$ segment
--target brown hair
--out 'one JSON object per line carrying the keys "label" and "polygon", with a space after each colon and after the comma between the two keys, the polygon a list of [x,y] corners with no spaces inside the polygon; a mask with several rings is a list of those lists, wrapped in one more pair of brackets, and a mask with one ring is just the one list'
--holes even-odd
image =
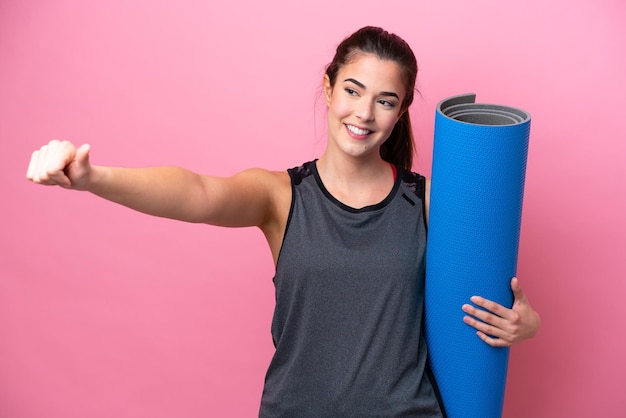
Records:
{"label": "brown hair", "polygon": [[415,83],[418,70],[417,62],[414,54],[409,46],[403,39],[380,28],[368,26],[360,29],[342,41],[337,48],[333,61],[327,66],[326,73],[332,87],[335,83],[337,75],[341,68],[352,61],[359,53],[375,54],[379,59],[392,61],[397,63],[401,70],[406,92],[401,108],[402,114],[389,137],[381,147],[380,151],[382,159],[410,170],[412,166],[414,150],[414,140],[408,108],[414,100]]}

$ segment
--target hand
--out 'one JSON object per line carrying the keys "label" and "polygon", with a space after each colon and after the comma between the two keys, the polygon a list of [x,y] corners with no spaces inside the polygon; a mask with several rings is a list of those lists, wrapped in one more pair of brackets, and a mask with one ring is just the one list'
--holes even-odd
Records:
{"label": "hand", "polygon": [[517,278],[512,278],[511,287],[515,299],[511,310],[497,303],[475,295],[470,300],[476,305],[486,310],[479,309],[469,304],[463,304],[462,310],[469,315],[463,318],[464,322],[477,329],[477,335],[486,343],[494,347],[507,347],[533,337],[537,333],[541,322],[539,314],[532,308],[521,288]]}
{"label": "hand", "polygon": [[57,185],[64,188],[72,189],[85,190],[88,185],[91,172],[91,166],[89,162],[89,145],[83,145],[78,148],[68,141],[63,141],[53,140],[38,150],[33,152],[26,174],[27,179],[37,184],[50,185]]}

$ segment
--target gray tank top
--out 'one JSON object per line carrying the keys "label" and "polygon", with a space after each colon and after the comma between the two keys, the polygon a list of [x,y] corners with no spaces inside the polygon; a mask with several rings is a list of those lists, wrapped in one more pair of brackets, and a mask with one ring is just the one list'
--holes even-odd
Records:
{"label": "gray tank top", "polygon": [[357,209],[344,205],[328,192],[321,181],[314,161],[289,170],[292,186],[292,203],[274,280],[276,291],[276,306],[272,324],[272,336],[276,350],[266,376],[259,416],[264,417],[439,417],[443,415],[435,385],[427,366],[427,351],[422,329],[424,294],[424,258],[426,239],[424,212],[424,177],[398,167],[396,180],[390,194],[379,204]]}

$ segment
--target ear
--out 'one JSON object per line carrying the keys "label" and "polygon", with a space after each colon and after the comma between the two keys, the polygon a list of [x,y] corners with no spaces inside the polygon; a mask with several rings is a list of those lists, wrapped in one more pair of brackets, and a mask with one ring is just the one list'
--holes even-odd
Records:
{"label": "ear", "polygon": [[330,81],[330,80],[327,74],[324,74],[323,81],[322,86],[323,84],[324,95],[325,101],[328,107],[330,105],[330,101],[332,94],[332,87]]}

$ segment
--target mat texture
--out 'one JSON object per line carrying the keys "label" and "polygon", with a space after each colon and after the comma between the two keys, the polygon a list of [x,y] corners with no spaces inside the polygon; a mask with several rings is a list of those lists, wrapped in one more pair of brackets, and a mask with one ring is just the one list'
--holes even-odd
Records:
{"label": "mat texture", "polygon": [[510,307],[513,301],[510,282],[516,271],[523,194],[531,116],[524,111],[506,106],[475,103],[475,95],[469,94],[446,99],[439,103],[436,113],[426,270],[426,333],[431,365],[449,418],[479,418],[500,417],[502,413],[509,352],[508,348],[492,348],[480,340],[473,329],[462,321],[464,314],[460,307],[474,295],[479,295]]}

